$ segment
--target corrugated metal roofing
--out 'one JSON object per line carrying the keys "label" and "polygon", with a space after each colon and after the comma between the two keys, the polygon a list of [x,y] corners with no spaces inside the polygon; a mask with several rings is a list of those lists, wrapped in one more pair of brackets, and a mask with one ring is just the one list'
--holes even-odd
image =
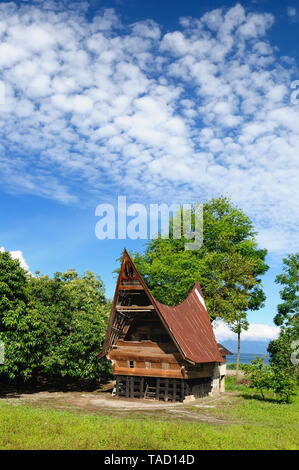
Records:
{"label": "corrugated metal roofing", "polygon": [[223,355],[221,356],[232,355],[234,354],[222,345],[223,344],[217,343],[219,349],[221,354]]}
{"label": "corrugated metal roofing", "polygon": [[118,290],[120,287],[120,280],[124,265],[127,259],[131,263],[137,279],[139,280],[161,319],[165,327],[184,358],[194,363],[215,362],[226,362],[218,347],[212,327],[209,315],[206,308],[200,284],[197,282],[188,296],[182,303],[176,306],[167,306],[157,301],[150,292],[146,284],[126,250],[124,252],[121,270],[119,275],[107,331],[102,353],[97,356],[101,357],[107,354],[112,345],[111,340],[111,332],[115,316],[115,312]]}
{"label": "corrugated metal roofing", "polygon": [[186,359],[195,363],[210,362],[225,362],[219,350],[212,327],[209,315],[205,307],[202,292],[199,283],[196,283],[192,290],[184,302],[176,306],[167,306],[155,300],[155,303],[164,320],[172,334],[175,338]]}

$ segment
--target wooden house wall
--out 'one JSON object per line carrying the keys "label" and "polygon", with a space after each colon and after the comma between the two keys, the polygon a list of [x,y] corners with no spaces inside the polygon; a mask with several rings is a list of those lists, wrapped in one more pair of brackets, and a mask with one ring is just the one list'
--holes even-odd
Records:
{"label": "wooden house wall", "polygon": [[111,345],[108,349],[107,358],[111,360],[114,375],[125,376],[166,378],[177,379],[191,379],[213,377],[215,363],[205,363],[193,365],[184,360],[175,343],[166,329],[140,280],[136,271],[129,259],[128,255],[125,255],[121,268],[116,290],[113,307],[115,312],[115,319],[110,331]]}
{"label": "wooden house wall", "polygon": [[112,361],[113,371],[114,375],[123,375],[153,377],[178,378],[185,379],[211,377],[213,374],[214,363],[209,363],[193,365],[183,359],[177,348],[163,326],[155,311],[148,312],[138,312],[127,329],[123,333],[120,338],[110,351],[107,357]]}

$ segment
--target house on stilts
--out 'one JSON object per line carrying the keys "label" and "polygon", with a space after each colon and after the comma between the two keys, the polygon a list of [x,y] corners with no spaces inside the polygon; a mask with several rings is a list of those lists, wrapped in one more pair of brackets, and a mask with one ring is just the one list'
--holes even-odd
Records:
{"label": "house on stilts", "polygon": [[113,372],[116,377],[116,386],[114,392],[117,396],[136,398],[149,398],[176,401],[182,401],[189,396],[200,397],[219,392],[225,392],[226,357],[230,352],[216,341],[200,285],[197,282],[184,302],[176,306],[166,306],[159,302],[152,296],[127,251],[125,251],[123,256],[102,353],[98,357],[106,356],[112,362]]}

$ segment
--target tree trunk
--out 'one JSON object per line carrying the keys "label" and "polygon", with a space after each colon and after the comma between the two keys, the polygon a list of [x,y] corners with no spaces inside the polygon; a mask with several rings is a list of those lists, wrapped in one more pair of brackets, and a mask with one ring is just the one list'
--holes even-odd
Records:
{"label": "tree trunk", "polygon": [[240,332],[238,332],[238,349],[237,354],[236,371],[236,382],[238,382],[239,376],[239,368],[240,352]]}

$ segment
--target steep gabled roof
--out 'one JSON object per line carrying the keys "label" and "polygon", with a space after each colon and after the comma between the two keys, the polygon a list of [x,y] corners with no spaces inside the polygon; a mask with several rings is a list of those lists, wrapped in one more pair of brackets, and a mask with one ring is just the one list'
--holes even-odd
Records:
{"label": "steep gabled roof", "polygon": [[232,355],[234,354],[222,345],[223,344],[217,343],[217,344],[219,349],[222,356]]}
{"label": "steep gabled roof", "polygon": [[216,342],[209,315],[206,308],[203,295],[199,283],[197,282],[188,296],[182,303],[176,306],[167,306],[159,302],[153,297],[127,251],[125,249],[118,279],[112,307],[108,326],[102,352],[99,356],[101,357],[107,354],[112,347],[117,342],[122,328],[124,328],[126,320],[118,318],[117,310],[116,308],[119,290],[125,288],[121,283],[129,266],[131,272],[130,277],[133,283],[138,284],[143,288],[151,303],[157,312],[166,330],[176,345],[182,356],[186,360],[192,363],[217,362],[225,362]]}
{"label": "steep gabled roof", "polygon": [[175,337],[185,358],[195,363],[208,362],[223,362],[223,358],[219,350],[212,327],[209,315],[206,308],[202,292],[199,283],[197,282],[185,300],[180,304],[176,306],[167,306],[157,301],[156,304],[165,321]]}

